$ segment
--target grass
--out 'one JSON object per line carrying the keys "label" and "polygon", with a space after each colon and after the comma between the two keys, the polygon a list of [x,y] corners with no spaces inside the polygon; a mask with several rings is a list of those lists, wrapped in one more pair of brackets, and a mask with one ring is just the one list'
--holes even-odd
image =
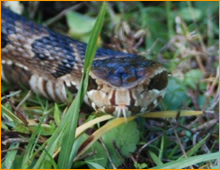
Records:
{"label": "grass", "polygon": [[[104,168],[150,168],[154,169],[199,168],[218,168],[217,160],[219,147],[218,102],[218,26],[215,21],[218,16],[217,5],[211,2],[205,2],[206,10],[202,2],[163,2],[148,4],[140,2],[130,3],[113,2],[101,7],[101,3],[91,2],[87,3],[75,3],[77,14],[65,14],[67,8],[64,3],[60,6],[64,12],[57,16],[49,14],[45,20],[45,10],[29,11],[34,20],[40,23],[45,23],[50,20],[50,26],[55,30],[60,30],[75,34],[71,28],[71,24],[65,24],[65,18],[77,16],[78,17],[90,16],[92,18],[85,18],[92,24],[96,15],[97,17],[96,24],[86,30],[80,29],[81,33],[76,38],[87,41],[90,36],[86,56],[83,78],[81,82],[81,87],[71,105],[55,103],[34,94],[30,96],[27,90],[12,91],[13,87],[2,82],[1,92],[2,96],[2,103],[1,107],[2,115],[2,168],[93,168],[97,169]],[[169,83],[166,95],[159,107],[152,113],[131,117],[126,120],[122,118],[116,119],[110,115],[88,111],[84,107],[80,107],[88,85],[88,75],[97,46],[96,47],[97,38],[99,45],[109,46],[119,50],[124,49],[130,52],[141,54],[150,59],[158,60],[169,70]],[[108,11],[101,36],[99,36],[103,24],[105,10]],[[48,4],[40,3],[45,8]],[[101,9],[98,16],[96,9]],[[72,18],[72,22],[77,21]],[[117,38],[113,38],[116,34]]]}
{"label": "grass", "polygon": [[74,156],[76,155],[71,155],[72,152],[76,153],[75,148],[72,148],[75,139],[74,138],[78,121],[78,115],[88,87],[89,78],[89,74],[96,51],[97,47],[97,43],[98,37],[100,33],[104,22],[104,18],[106,11],[106,3],[103,3],[103,5],[98,16],[94,27],[86,50],[83,74],[80,87],[76,97],[67,112],[65,116],[66,116],[67,123],[65,120],[63,124],[67,124],[67,126],[64,132],[63,131],[64,135],[62,141],[61,150],[58,161],[58,168],[71,168],[73,160]]}

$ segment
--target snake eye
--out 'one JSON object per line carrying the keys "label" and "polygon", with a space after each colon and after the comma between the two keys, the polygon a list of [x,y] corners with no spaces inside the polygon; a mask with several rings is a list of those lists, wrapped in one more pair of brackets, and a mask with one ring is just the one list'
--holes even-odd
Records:
{"label": "snake eye", "polygon": [[167,86],[168,80],[167,72],[165,71],[162,72],[156,75],[152,78],[151,79],[150,84],[149,82],[148,89],[150,90],[154,89],[161,90],[163,89]]}

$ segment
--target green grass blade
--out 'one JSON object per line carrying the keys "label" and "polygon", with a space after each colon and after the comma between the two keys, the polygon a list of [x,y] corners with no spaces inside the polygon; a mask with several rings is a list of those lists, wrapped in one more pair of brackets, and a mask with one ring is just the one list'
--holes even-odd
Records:
{"label": "green grass blade", "polygon": [[43,122],[43,121],[47,115],[44,115],[38,125],[36,129],[31,136],[31,138],[29,140],[28,145],[27,145],[25,154],[22,161],[22,168],[26,169],[27,168],[28,168],[31,162],[30,163],[30,159],[32,156],[34,148],[35,150],[36,144],[38,141],[39,136],[41,132],[41,126]]}
{"label": "green grass blade", "polygon": [[6,114],[6,115],[12,119],[15,124],[20,124],[24,125],[24,124],[21,119],[20,119],[7,108],[3,105],[1,105],[1,111]]}
{"label": "green grass blade", "polygon": [[58,161],[58,168],[71,168],[72,162],[73,161],[69,159],[73,157],[72,155],[71,157],[72,148],[73,145],[75,140],[75,134],[78,121],[78,116],[80,108],[87,90],[89,77],[89,72],[92,65],[93,59],[95,55],[97,48],[97,43],[98,37],[100,33],[104,22],[104,18],[106,11],[106,3],[103,3],[102,7],[100,11],[94,27],[93,30],[92,34],[87,47],[86,52],[84,66],[83,75],[78,93],[74,101],[71,105],[66,114],[69,115],[69,120],[66,128],[64,131],[63,141],[61,146],[61,150]]}
{"label": "green grass blade", "polygon": [[153,152],[150,151],[148,152],[150,156],[156,165],[163,165],[163,163],[157,155]]}
{"label": "green grass blade", "polygon": [[165,136],[162,136],[161,141],[160,149],[159,152],[159,156],[158,156],[161,161],[162,159],[163,153],[165,145]]}
{"label": "green grass blade", "polygon": [[152,169],[180,169],[189,167],[189,166],[203,162],[214,160],[218,159],[219,155],[219,152],[215,152],[217,153],[204,154],[204,155],[195,156],[182,159],[175,161],[170,162],[165,164],[153,167]]}
{"label": "green grass blade", "polygon": [[[174,110],[172,110],[168,111],[170,110],[166,111],[152,112],[139,115],[142,117],[149,118],[170,118],[174,117],[174,118],[178,115],[178,111]],[[180,115],[180,117],[185,116],[197,116],[203,114],[203,111],[187,110],[181,110],[179,117]]]}
{"label": "green grass blade", "polygon": [[94,162],[86,161],[87,164],[91,166],[95,169],[106,169],[104,167]]}
{"label": "green grass blade", "polygon": [[89,121],[83,124],[76,129],[76,134],[75,136],[76,138],[85,131],[90,128],[94,126],[94,125],[99,123],[113,118],[113,116],[109,115],[106,115],[99,117]]}
{"label": "green grass blade", "polygon": [[[43,166],[44,161],[49,160],[50,160],[50,156],[53,155],[54,151],[57,149],[59,141],[61,141],[62,136],[63,136],[61,131],[60,133],[60,128],[58,127],[56,131],[54,133],[42,146],[46,145],[47,143],[47,147],[42,147],[39,149],[44,149],[44,150],[35,164],[33,168],[34,169],[43,169],[42,164]],[[36,154],[40,151],[38,150],[34,153]],[[50,155],[49,157],[47,156]]]}
{"label": "green grass blade", "polygon": [[[47,143],[46,151],[43,151],[41,155],[37,161],[34,167],[34,169],[44,168],[42,166],[44,161],[46,160],[50,160],[51,159],[47,156],[48,154],[53,155],[56,149],[58,149],[58,143],[61,143],[64,135],[67,128],[70,123],[71,120],[75,120],[70,118],[70,117],[72,113],[70,111],[65,114],[58,127],[55,131],[53,135],[46,141]],[[87,76],[86,78],[85,73],[89,71],[84,71],[83,78],[84,79],[89,77]],[[85,94],[86,89],[84,85],[83,89],[81,84],[80,86],[84,92]],[[70,107],[70,110],[72,110],[73,106],[73,102]],[[72,134],[71,135],[74,139],[74,135]],[[95,51],[96,49],[96,45],[94,49]],[[85,85],[87,84],[88,86],[88,83],[85,83]],[[67,133],[70,134],[70,132]],[[82,97],[81,98],[82,100]],[[58,166],[59,168],[59,165]]]}
{"label": "green grass blade", "polygon": [[[207,136],[200,141],[192,148],[188,151],[186,152],[187,156],[190,156],[196,153],[199,149],[200,148],[201,148],[204,143],[205,143],[209,136],[209,133]],[[180,159],[184,158],[184,156],[182,156],[178,159]]]}
{"label": "green grass blade", "polygon": [[166,3],[166,10],[167,20],[168,34],[168,38],[171,39],[172,38],[174,34],[173,25],[173,19],[171,15],[172,13],[171,12],[172,2],[168,1]]}

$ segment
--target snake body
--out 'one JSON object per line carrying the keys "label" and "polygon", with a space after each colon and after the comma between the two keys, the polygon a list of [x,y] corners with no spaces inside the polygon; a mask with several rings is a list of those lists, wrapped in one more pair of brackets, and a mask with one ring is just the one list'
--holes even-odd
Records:
{"label": "snake body", "polygon": [[[2,6],[1,23],[1,79],[14,85],[23,85],[29,88],[36,93],[58,102],[68,102],[67,89],[75,96],[79,87],[85,55],[86,44],[70,38],[64,35],[54,32],[23,17]],[[137,55],[114,51],[109,49],[99,48],[96,53],[90,73],[90,77],[88,89],[85,99],[86,102],[96,110],[106,112],[118,116],[122,115],[127,116],[148,111],[158,105],[164,95],[168,80],[167,75],[167,71],[158,63]]]}

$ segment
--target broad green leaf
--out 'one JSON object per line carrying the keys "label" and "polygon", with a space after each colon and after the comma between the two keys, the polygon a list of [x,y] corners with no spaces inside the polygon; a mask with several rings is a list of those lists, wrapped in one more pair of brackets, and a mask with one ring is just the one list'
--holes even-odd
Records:
{"label": "broad green leaf", "polygon": [[170,77],[168,84],[164,99],[162,101],[162,106],[165,107],[165,110],[176,110],[180,109],[180,107],[184,104],[186,104],[191,101],[190,100],[188,96],[186,95],[187,93],[187,89],[183,83],[179,79],[172,77],[171,79]]}
{"label": "broad green leaf", "polygon": [[21,124],[19,125],[15,125],[13,128],[15,131],[26,134],[30,134],[30,129],[27,127]]}
{"label": "broad green leaf", "polygon": [[[42,124],[41,129],[41,135],[45,136],[52,135],[54,132],[56,128],[54,124],[50,125],[44,124]],[[29,128],[32,130],[36,130],[37,129],[37,125],[33,126],[29,126]]]}
{"label": "broad green leaf", "polygon": [[191,70],[186,73],[185,72],[184,79],[184,83],[189,87],[195,90],[196,89],[196,85],[199,85],[200,83],[200,81],[203,77],[202,71],[198,69],[195,69]]}
{"label": "broad green leaf", "polygon": [[13,163],[16,157],[18,149],[17,151],[16,147],[17,149],[19,145],[18,143],[12,143],[9,148],[9,150],[10,150],[12,151],[8,151],[5,157],[5,159],[4,163],[5,167],[2,169],[12,169],[13,167]]}
{"label": "broad green leaf", "polygon": [[[23,156],[25,155],[21,154],[17,154],[13,163],[13,169],[22,169],[21,165],[22,159],[23,161]],[[2,169],[4,169],[3,167]]]}
{"label": "broad green leaf", "polygon": [[[97,167],[101,166],[100,167],[106,167],[108,159],[107,156],[106,152],[103,146],[97,141],[90,147],[90,149],[86,152],[89,153],[94,152],[95,154],[90,157],[89,156],[86,160],[86,162],[91,169],[95,168],[95,169],[101,169]],[[95,167],[94,166],[95,164],[97,166]],[[90,164],[91,163],[93,164]],[[102,169],[104,168],[101,168]]]}
{"label": "broad green leaf", "polygon": [[93,143],[105,134],[115,128],[125,123],[127,123],[135,119],[137,117],[133,116],[131,117],[126,118],[128,119],[122,118],[116,118],[110,121],[103,126],[97,130],[91,135],[90,136],[83,144],[83,147],[81,147],[79,152],[77,153],[77,157],[75,158],[76,160],[84,153],[88,150]]}
{"label": "broad green leaf", "polygon": [[202,11],[200,9],[194,8],[187,8],[189,7],[180,9],[179,13],[182,18],[187,21],[193,21],[194,19],[196,20],[200,20],[202,16]]}
{"label": "broad green leaf", "polygon": [[[97,141],[88,149],[89,150],[85,153],[87,154],[91,153],[95,153],[91,155],[91,156],[85,159],[85,163],[90,162],[96,163],[97,164],[103,167],[105,167],[107,163],[108,158],[107,157],[106,153],[102,145]],[[75,155],[79,148],[82,144],[88,137],[88,135],[87,134],[83,134],[79,137],[78,137],[74,143],[74,147],[75,149],[74,151],[75,153],[71,153],[72,157],[73,160],[74,156]],[[89,165],[90,168],[94,168],[93,166]],[[78,167],[73,167],[76,168]]]}
{"label": "broad green leaf", "polygon": [[[120,154],[123,154],[124,157],[129,157],[131,153],[132,153],[135,151],[137,143],[139,142],[140,135],[135,122],[133,121],[131,122],[129,122],[117,127],[106,133],[102,138],[109,152],[113,162],[116,167],[120,165],[123,161],[124,159]],[[121,153],[116,149],[116,146],[120,151]],[[111,166],[109,163],[109,167]]]}
{"label": "broad green leaf", "polygon": [[80,38],[80,39],[86,36],[88,38],[91,33],[93,28],[95,24],[96,19],[73,11],[71,11],[66,14],[67,23],[69,27],[69,33],[72,37],[76,38]]}
{"label": "broad green leaf", "polygon": [[[145,37],[145,39],[146,49],[152,47],[152,46],[155,42],[156,39],[162,39],[168,41],[167,38],[167,29],[166,25],[162,26],[161,25],[160,23],[164,23],[166,20],[166,12],[163,8],[157,7],[150,6],[143,8],[144,7],[140,7],[140,12],[139,12],[133,15],[136,15],[136,20],[139,21],[140,21],[141,28],[149,31],[148,36]],[[163,46],[162,43],[156,43],[153,50],[156,52],[161,50],[162,46]]]}

